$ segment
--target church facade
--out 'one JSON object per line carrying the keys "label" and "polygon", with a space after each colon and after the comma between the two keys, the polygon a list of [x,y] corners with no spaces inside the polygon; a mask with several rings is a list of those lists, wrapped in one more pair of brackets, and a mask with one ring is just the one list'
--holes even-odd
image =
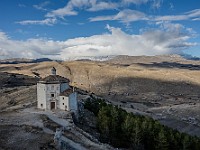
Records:
{"label": "church facade", "polygon": [[58,109],[68,111],[75,112],[78,110],[77,101],[77,94],[69,85],[69,79],[63,77],[58,75],[56,75],[56,69],[53,67],[51,71],[51,75],[48,76],[40,80],[37,84],[37,106],[39,109],[50,110],[54,110]]}

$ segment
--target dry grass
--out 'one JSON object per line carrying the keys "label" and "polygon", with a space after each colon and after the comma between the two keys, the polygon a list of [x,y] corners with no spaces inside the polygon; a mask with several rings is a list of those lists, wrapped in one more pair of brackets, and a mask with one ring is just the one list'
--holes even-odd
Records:
{"label": "dry grass", "polygon": [[[198,95],[197,91],[192,89],[199,87],[200,83],[200,70],[196,69],[192,70],[191,68],[179,68],[175,66],[173,67],[163,67],[153,66],[153,63],[161,63],[165,62],[172,63],[187,64],[200,65],[200,61],[189,61],[177,56],[173,56],[135,57],[122,56],[106,62],[81,61],[61,62],[63,63],[53,62],[48,62],[25,64],[4,64],[0,65],[0,71],[14,73],[18,73],[33,76],[37,73],[42,77],[44,77],[50,74],[50,69],[54,66],[57,70],[57,74],[69,78],[73,83],[75,82],[77,87],[100,94],[104,93],[113,92],[126,92],[131,93],[138,92],[142,93],[147,92],[156,92],[162,89],[160,92],[169,92],[174,90],[178,92],[184,93],[188,91]],[[180,90],[176,89],[180,87]],[[152,66],[147,66],[150,64]]]}

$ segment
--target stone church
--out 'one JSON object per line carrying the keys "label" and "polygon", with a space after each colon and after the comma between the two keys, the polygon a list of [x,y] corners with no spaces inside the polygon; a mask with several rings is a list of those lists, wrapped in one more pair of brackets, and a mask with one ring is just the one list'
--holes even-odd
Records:
{"label": "stone church", "polygon": [[51,75],[48,76],[40,80],[37,84],[37,106],[39,109],[50,110],[54,110],[58,109],[67,111],[76,112],[77,112],[78,108],[77,103],[77,94],[69,85],[69,79],[63,77],[58,75],[56,75],[56,69],[53,67],[51,70]]}

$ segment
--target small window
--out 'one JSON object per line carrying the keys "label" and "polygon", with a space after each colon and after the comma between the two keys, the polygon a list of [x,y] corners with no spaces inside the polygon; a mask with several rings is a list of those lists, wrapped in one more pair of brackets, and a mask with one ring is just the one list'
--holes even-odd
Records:
{"label": "small window", "polygon": [[64,96],[63,99],[64,101]]}
{"label": "small window", "polygon": [[41,104],[41,108],[43,108],[43,104]]}
{"label": "small window", "polygon": [[52,84],[51,89],[52,90],[54,90],[54,86]]}
{"label": "small window", "polygon": [[63,104],[64,106],[64,103]]}
{"label": "small window", "polygon": [[51,94],[51,97],[55,97],[55,95],[53,94]]}

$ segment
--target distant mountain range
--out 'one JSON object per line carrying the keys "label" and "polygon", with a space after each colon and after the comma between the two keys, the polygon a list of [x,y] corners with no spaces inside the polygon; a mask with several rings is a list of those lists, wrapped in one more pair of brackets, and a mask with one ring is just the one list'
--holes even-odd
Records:
{"label": "distant mountain range", "polygon": [[83,56],[71,57],[65,60],[68,61],[74,60],[81,61],[85,61],[83,60],[88,61],[106,61],[113,58],[117,56],[118,55],[109,55],[105,56]]}
{"label": "distant mountain range", "polygon": [[12,64],[27,63],[37,63],[49,61],[54,61],[48,58],[44,58],[34,59],[18,58],[12,58],[14,59],[10,59],[0,60],[0,64]]}
{"label": "distant mountain range", "polygon": [[[117,60],[126,58],[132,58],[131,56],[125,55],[110,55],[106,56],[84,56],[70,57],[65,60],[66,61],[70,61],[74,60],[79,61],[108,61],[113,59],[117,59]],[[62,60],[54,60],[47,58],[30,59],[22,58],[11,58],[13,59],[8,59],[0,60],[0,64],[11,64],[28,63],[35,63],[46,62],[53,61],[62,62]],[[172,55],[162,55],[157,57],[160,57],[179,58],[183,58],[189,60],[199,61],[200,59],[199,57],[191,56],[193,55],[184,54],[176,55],[178,54],[174,54]],[[146,58],[146,57],[149,58],[152,56],[135,56],[134,59],[137,58],[143,57]],[[158,56],[154,56],[156,57]]]}
{"label": "distant mountain range", "polygon": [[186,54],[181,54],[183,55],[179,55],[186,59],[191,60],[200,60],[200,58],[198,57]]}

